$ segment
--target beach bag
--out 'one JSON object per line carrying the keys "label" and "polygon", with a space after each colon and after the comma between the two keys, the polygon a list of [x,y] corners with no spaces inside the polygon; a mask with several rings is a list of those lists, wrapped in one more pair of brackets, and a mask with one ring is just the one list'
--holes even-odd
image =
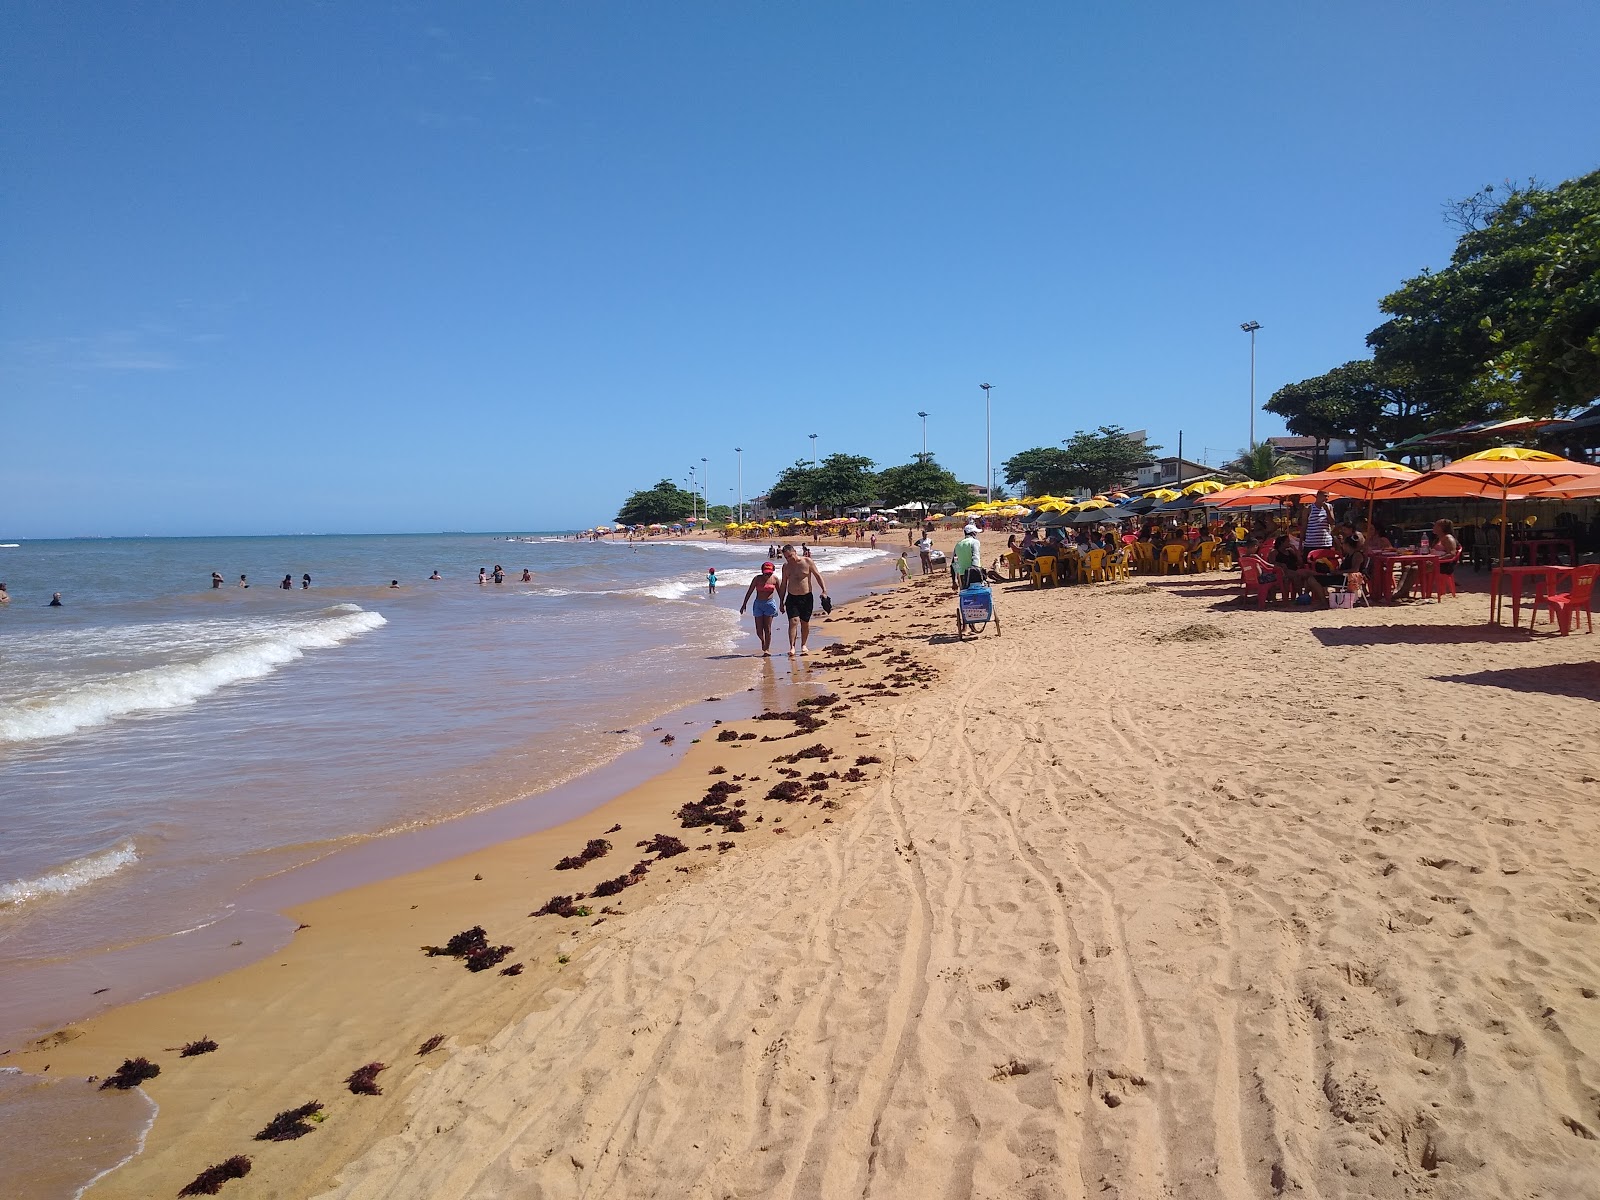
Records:
{"label": "beach bag", "polygon": [[1355,606],[1356,594],[1348,589],[1330,589],[1328,596],[1330,609],[1350,609]]}

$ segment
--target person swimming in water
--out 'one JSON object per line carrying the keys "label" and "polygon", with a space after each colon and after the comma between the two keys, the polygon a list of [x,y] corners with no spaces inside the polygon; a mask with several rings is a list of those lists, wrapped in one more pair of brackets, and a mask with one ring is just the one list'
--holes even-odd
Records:
{"label": "person swimming in water", "polygon": [[304,573],[302,577],[301,584],[302,590],[308,590],[310,587],[313,579],[309,573]]}
{"label": "person swimming in water", "polygon": [[429,577],[430,581],[438,581],[442,580],[442,577],[436,568]]}
{"label": "person swimming in water", "polygon": [[531,569],[524,568],[521,577],[521,582],[532,582]]}
{"label": "person swimming in water", "polygon": [[245,574],[241,574],[237,586],[240,588],[247,588],[250,586],[247,581],[247,577]]}
{"label": "person swimming in water", "polygon": [[221,589],[225,581],[219,572],[213,571],[211,575],[211,585],[213,590]]}
{"label": "person swimming in water", "polygon": [[285,590],[292,590],[293,586],[292,574],[286,573],[279,585],[280,589]]}
{"label": "person swimming in water", "polygon": [[63,607],[62,600],[62,594],[59,592],[55,592],[47,606],[50,607]]}

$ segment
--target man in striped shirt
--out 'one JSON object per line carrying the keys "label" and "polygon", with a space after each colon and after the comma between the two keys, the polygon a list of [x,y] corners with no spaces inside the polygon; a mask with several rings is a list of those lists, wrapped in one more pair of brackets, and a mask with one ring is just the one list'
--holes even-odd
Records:
{"label": "man in striped shirt", "polygon": [[1333,514],[1325,492],[1319,491],[1302,516],[1300,531],[1302,554],[1306,555],[1315,550],[1333,548]]}

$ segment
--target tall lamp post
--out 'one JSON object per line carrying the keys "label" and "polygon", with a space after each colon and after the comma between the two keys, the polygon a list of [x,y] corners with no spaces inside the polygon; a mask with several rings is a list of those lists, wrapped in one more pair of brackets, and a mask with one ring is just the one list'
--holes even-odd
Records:
{"label": "tall lamp post", "polygon": [[691,466],[689,480],[689,488],[691,495],[691,502],[692,506],[691,515],[691,521],[698,519],[698,490],[696,482],[696,469]]}
{"label": "tall lamp post", "polygon": [[922,454],[925,458],[927,454],[927,424],[926,424],[928,412],[919,410],[917,414],[922,422]]}
{"label": "tall lamp post", "polygon": [[986,415],[986,471],[987,499],[992,503],[993,497],[992,448],[990,392],[993,385],[986,382],[979,385],[985,393]]}
{"label": "tall lamp post", "polygon": [[811,442],[811,461],[814,466],[817,462],[816,455],[816,444],[818,435],[815,433],[808,435]]}
{"label": "tall lamp post", "polygon": [[1257,443],[1254,435],[1255,395],[1255,365],[1256,333],[1261,327],[1259,322],[1252,320],[1240,325],[1241,330],[1250,334],[1250,399],[1249,422],[1249,448],[1253,451]]}
{"label": "tall lamp post", "polygon": [[707,458],[703,456],[701,460],[702,464],[701,482],[703,503],[702,510],[705,518],[709,523],[709,472],[707,464]]}
{"label": "tall lamp post", "polygon": [[742,492],[742,448],[736,447],[738,488],[737,496],[738,520],[742,525],[744,520]]}

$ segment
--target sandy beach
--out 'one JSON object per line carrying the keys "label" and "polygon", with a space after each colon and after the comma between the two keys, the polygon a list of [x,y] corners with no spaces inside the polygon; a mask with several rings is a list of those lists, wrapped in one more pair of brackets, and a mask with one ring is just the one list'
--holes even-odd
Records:
{"label": "sandy beach", "polygon": [[[789,719],[729,721],[737,740],[703,739],[672,770],[569,825],[303,906],[291,945],[244,969],[71,1026],[0,1059],[25,1071],[102,1076],[139,1054],[163,1068],[144,1088],[161,1109],[143,1153],[94,1187],[92,1197],[172,1196],[206,1166],[247,1153],[253,1170],[219,1194],[240,1197],[1268,1197],[1600,1196],[1600,750],[1592,733],[1600,680],[1594,639],[1493,630],[1482,597],[1333,613],[1232,605],[1236,576],[1214,574],[1046,590],[996,588],[1003,627],[957,643],[947,575],[841,608],[823,628],[841,644],[804,668],[832,695],[813,731]],[[738,783],[743,832],[683,827],[673,814],[716,782]],[[477,924],[510,955],[482,973],[421,951]],[[553,896],[588,891],[648,860],[636,882],[577,917],[529,916]],[[325,1118],[293,1142],[253,1141],[274,1113],[316,1100]],[[375,1061],[382,1095],[351,1095],[345,1077]],[[611,851],[575,871],[554,867],[600,837]],[[663,833],[688,850],[666,858],[636,844]],[[183,1060],[174,1048],[205,1036],[219,1049]],[[800,799],[765,798],[787,779]]]}

